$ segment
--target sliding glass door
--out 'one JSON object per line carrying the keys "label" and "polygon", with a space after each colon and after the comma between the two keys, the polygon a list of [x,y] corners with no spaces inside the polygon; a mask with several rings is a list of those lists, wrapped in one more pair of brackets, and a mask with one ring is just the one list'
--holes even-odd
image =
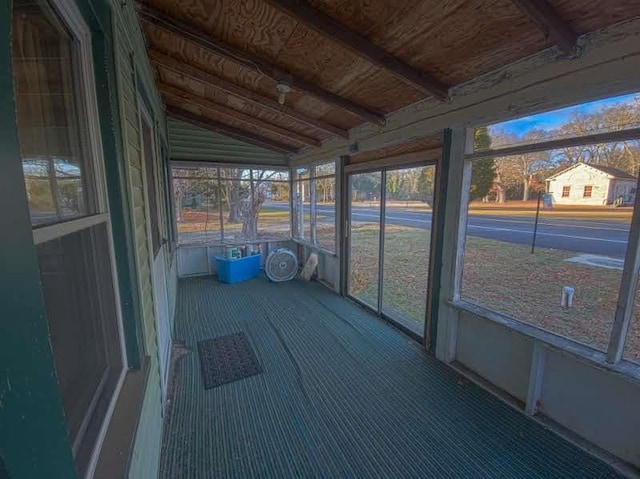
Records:
{"label": "sliding glass door", "polygon": [[352,174],[349,179],[350,193],[349,230],[348,294],[378,311],[379,301],[379,279],[381,227],[381,200],[382,172]]}
{"label": "sliding glass door", "polygon": [[435,170],[435,165],[389,169],[349,175],[348,260],[348,295],[415,334],[423,335],[429,278],[429,261]]}

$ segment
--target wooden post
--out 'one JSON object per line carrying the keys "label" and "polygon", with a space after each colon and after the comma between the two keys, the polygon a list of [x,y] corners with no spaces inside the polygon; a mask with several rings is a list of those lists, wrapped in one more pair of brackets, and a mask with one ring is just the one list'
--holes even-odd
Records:
{"label": "wooden post", "polygon": [[525,408],[525,412],[530,415],[534,415],[537,411],[537,408],[541,393],[546,355],[546,349],[541,343],[537,342],[534,344],[529,381],[527,397]]}
{"label": "wooden post", "polygon": [[618,297],[614,321],[607,354],[607,362],[614,364],[620,361],[623,357],[625,341],[633,313],[634,302],[638,285],[638,278],[640,265],[640,176],[639,175],[630,230],[621,282]]}
{"label": "wooden post", "polygon": [[317,214],[316,201],[317,197],[316,182],[315,166],[312,166],[309,173],[310,173],[309,187],[310,187],[309,197],[310,201],[310,236],[309,240],[312,245],[317,245]]}
{"label": "wooden post", "polygon": [[348,155],[340,156],[336,173],[336,188],[338,192],[337,203],[338,201],[339,221],[338,242],[335,250],[339,252],[340,268],[340,292],[342,296],[346,296],[348,292],[347,290],[348,280],[348,247],[349,241],[348,237],[349,231],[349,207],[350,201],[347,175],[345,169],[350,157]]}
{"label": "wooden post", "polygon": [[429,333],[429,348],[435,352],[437,358],[447,362],[455,360],[457,335],[458,311],[449,305],[450,301],[458,300],[460,295],[469,191],[471,174],[471,164],[464,160],[466,144],[466,132],[464,126],[445,130],[443,156],[438,188],[439,195],[434,227],[438,229],[436,236],[436,251],[430,261],[440,265],[432,280],[432,293],[437,304],[432,304]]}

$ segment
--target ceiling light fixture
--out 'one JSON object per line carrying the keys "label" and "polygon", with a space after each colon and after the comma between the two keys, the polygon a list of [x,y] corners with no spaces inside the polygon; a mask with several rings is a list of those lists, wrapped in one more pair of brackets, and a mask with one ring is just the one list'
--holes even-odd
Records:
{"label": "ceiling light fixture", "polygon": [[279,95],[278,98],[278,102],[281,106],[285,104],[286,95],[292,91],[291,87],[286,83],[282,81],[278,81],[277,85],[276,86],[276,91],[277,89]]}

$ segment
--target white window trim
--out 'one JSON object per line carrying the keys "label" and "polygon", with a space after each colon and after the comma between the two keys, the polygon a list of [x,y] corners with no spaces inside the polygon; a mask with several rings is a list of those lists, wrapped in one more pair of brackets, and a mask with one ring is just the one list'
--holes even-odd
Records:
{"label": "white window trim", "polygon": [[[338,200],[334,201],[334,251],[330,250],[317,242],[317,221],[310,218],[310,230],[312,238],[308,239],[303,237],[297,228],[298,216],[299,212],[296,206],[297,196],[297,184],[303,182],[309,182],[309,187],[314,189],[314,195],[310,190],[310,212],[312,217],[316,213],[317,199],[316,180],[323,179],[334,178],[334,196],[338,193],[337,189],[339,185],[338,178],[338,160],[332,159],[318,160],[308,163],[303,163],[292,166],[290,175],[291,181],[290,191],[291,203],[291,232],[292,240],[297,243],[330,255],[337,256],[339,248],[338,241],[339,215]],[[334,162],[334,173],[316,176],[316,166]],[[309,178],[296,178],[295,170],[301,168],[305,168],[309,170]],[[312,198],[316,199],[315,206],[312,201]]]}

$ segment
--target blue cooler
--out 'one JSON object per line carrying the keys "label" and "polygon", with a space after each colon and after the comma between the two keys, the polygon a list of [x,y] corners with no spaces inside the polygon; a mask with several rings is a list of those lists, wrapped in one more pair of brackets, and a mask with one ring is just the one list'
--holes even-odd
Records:
{"label": "blue cooler", "polygon": [[244,257],[230,259],[223,256],[216,256],[217,273],[219,281],[223,283],[230,284],[241,282],[257,277],[260,272],[261,254],[257,254]]}

